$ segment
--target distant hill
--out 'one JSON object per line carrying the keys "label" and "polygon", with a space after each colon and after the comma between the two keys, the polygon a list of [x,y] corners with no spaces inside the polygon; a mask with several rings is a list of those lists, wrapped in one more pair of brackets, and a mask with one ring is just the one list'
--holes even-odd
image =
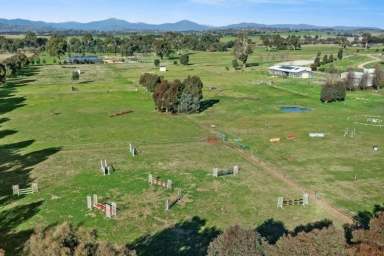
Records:
{"label": "distant hill", "polygon": [[352,27],[344,27],[340,26],[336,27],[327,27],[302,24],[285,24],[269,25],[254,23],[242,23],[219,27],[203,25],[190,21],[184,20],[174,23],[167,23],[158,25],[143,23],[133,23],[123,20],[113,18],[104,20],[85,23],[75,22],[70,22],[54,23],[39,21],[35,21],[20,19],[0,19],[0,33],[13,32],[21,32],[32,31],[39,32],[62,31],[70,30],[87,31],[114,32],[143,31],[172,31],[176,32],[187,31],[225,30],[234,29],[276,29],[299,30],[314,30],[329,29],[349,31],[354,30],[382,30],[378,28]]}

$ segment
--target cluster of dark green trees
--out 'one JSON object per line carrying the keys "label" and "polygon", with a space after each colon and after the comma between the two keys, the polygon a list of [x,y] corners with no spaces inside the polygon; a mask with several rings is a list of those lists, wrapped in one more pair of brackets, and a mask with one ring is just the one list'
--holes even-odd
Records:
{"label": "cluster of dark green trees", "polygon": [[[320,70],[321,71],[326,71],[326,69],[323,67],[320,66],[324,65],[329,64],[334,62],[338,60],[342,60],[343,58],[344,52],[343,48],[340,48],[337,55],[337,59],[333,54],[327,55],[326,53],[322,58],[322,53],[320,52],[319,51],[312,65],[311,64],[311,69],[314,71]],[[331,66],[328,70],[331,73],[337,73],[337,70],[332,70],[332,68]]]}
{"label": "cluster of dark green trees", "polygon": [[324,102],[344,101],[346,98],[346,84],[345,80],[341,80],[334,77],[329,77],[326,82],[323,86],[321,92],[321,101]]}
{"label": "cluster of dark green trees", "polygon": [[155,74],[145,73],[140,78],[139,83],[146,88],[149,92],[153,93],[153,98],[157,110],[161,112],[180,113],[190,113],[199,112],[201,108],[201,102],[203,98],[202,90],[203,88],[203,84],[200,78],[196,76],[189,76],[183,81],[178,80],[170,81],[165,80]]}

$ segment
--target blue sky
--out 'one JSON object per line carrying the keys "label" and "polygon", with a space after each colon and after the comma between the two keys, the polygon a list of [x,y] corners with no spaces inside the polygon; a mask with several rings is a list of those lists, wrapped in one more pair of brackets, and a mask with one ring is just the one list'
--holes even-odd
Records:
{"label": "blue sky", "polygon": [[186,19],[209,25],[224,25],[241,22],[253,22],[269,24],[277,24],[286,23],[295,24],[302,23],[318,25],[325,25],[372,26],[384,28],[384,0],[0,0],[0,18],[19,18],[59,22],[60,21],[75,21],[86,22],[114,17],[133,22],[139,22],[156,23],[173,22]]}

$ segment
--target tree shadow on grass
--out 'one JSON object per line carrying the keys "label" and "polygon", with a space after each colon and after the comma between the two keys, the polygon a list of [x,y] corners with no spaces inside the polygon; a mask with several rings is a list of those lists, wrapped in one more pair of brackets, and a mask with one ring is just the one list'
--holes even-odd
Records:
{"label": "tree shadow on grass", "polygon": [[[29,237],[32,231],[27,231],[17,232],[16,229],[20,224],[33,217],[38,211],[38,209],[42,202],[35,202],[28,205],[21,205],[15,201],[19,200],[23,197],[12,197],[12,185],[18,184],[22,187],[30,186],[32,180],[29,173],[33,170],[34,166],[46,160],[50,156],[58,152],[61,148],[50,148],[29,152],[26,149],[35,142],[33,139],[13,143],[5,144],[0,142],[0,248],[5,248],[7,255],[18,255],[24,243]],[[14,78],[7,81],[4,87],[0,87],[0,114],[3,115],[11,112],[18,108],[25,106],[25,97],[15,95],[16,87],[24,86],[35,80],[25,78],[31,76],[38,72],[38,68],[29,68],[18,73],[24,77],[18,78]],[[19,132],[15,130],[5,129],[0,131],[0,140]],[[0,119],[0,125],[11,120],[9,116]]]}
{"label": "tree shadow on grass", "polygon": [[298,234],[303,233],[303,232],[308,233],[316,229],[320,230],[326,228],[327,228],[333,225],[333,222],[330,220],[326,219],[315,222],[302,225],[297,226],[292,232],[289,233],[293,236],[297,236]]}
{"label": "tree shadow on grass", "polygon": [[221,232],[214,227],[210,228],[205,227],[206,221],[198,217],[193,217],[192,219],[179,223],[172,227],[168,228],[153,235],[141,237],[128,247],[135,249],[138,256],[151,256],[156,255],[179,256],[205,256],[210,242],[217,237]]}
{"label": "tree shadow on grass", "polygon": [[18,226],[34,216],[38,211],[43,202],[39,201],[30,204],[18,206],[12,208],[8,210],[2,211],[0,213],[0,247],[6,251],[6,255],[19,255],[23,248],[24,243],[28,240],[33,231],[34,230],[26,230],[18,232],[15,232],[15,230]]}
{"label": "tree shadow on grass", "polygon": [[281,237],[289,233],[285,226],[283,222],[279,221],[275,221],[274,219],[268,219],[262,224],[256,228],[256,232],[257,232],[267,241],[271,244],[275,244]]}
{"label": "tree shadow on grass", "polygon": [[200,102],[200,108],[199,112],[203,112],[212,107],[220,102],[220,100],[216,99],[211,99],[207,100],[204,100]]}

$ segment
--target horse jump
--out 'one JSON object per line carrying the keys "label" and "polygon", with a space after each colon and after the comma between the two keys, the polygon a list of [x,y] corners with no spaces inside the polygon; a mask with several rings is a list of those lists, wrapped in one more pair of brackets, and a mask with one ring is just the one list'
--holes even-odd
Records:
{"label": "horse jump", "polygon": [[32,183],[31,186],[23,189],[20,189],[19,185],[13,185],[12,187],[13,195],[17,195],[17,196],[30,194],[37,193],[38,191],[38,184],[36,183]]}
{"label": "horse jump", "polygon": [[297,206],[297,205],[306,207],[305,206],[309,205],[309,195],[308,193],[304,193],[303,196],[303,198],[299,199],[293,199],[295,200],[290,199],[286,199],[283,197],[278,197],[277,204],[277,208],[281,208],[281,209],[285,206]]}
{"label": "horse jump", "polygon": [[111,174],[114,169],[113,166],[108,164],[107,161],[108,160],[101,160],[100,163],[100,170],[103,174],[104,176],[108,175],[112,175]]}
{"label": "horse jump", "polygon": [[117,207],[116,203],[112,202],[111,203],[107,203],[101,204],[103,203],[98,203],[98,199],[97,195],[94,194],[91,198],[91,196],[87,196],[87,207],[89,210],[93,210],[93,208],[94,208],[103,212],[107,218],[111,218],[115,216],[117,216]]}
{"label": "horse jump", "polygon": [[132,157],[135,157],[137,155],[137,151],[136,147],[132,144],[128,145],[130,146],[130,153]]}
{"label": "horse jump", "polygon": [[165,205],[165,210],[168,211],[176,204],[182,199],[182,195],[181,190],[178,190],[177,196],[173,198],[169,199],[166,200]]}
{"label": "horse jump", "polygon": [[150,173],[148,177],[148,182],[150,185],[154,185],[162,187],[166,189],[172,189],[172,181],[168,179],[167,181],[160,180],[160,178],[158,177],[154,178]]}
{"label": "horse jump", "polygon": [[231,169],[223,170],[219,170],[219,168],[214,168],[213,170],[213,174],[211,174],[215,177],[225,176],[230,175],[237,176],[239,173],[240,167],[236,165],[237,166],[235,166]]}

